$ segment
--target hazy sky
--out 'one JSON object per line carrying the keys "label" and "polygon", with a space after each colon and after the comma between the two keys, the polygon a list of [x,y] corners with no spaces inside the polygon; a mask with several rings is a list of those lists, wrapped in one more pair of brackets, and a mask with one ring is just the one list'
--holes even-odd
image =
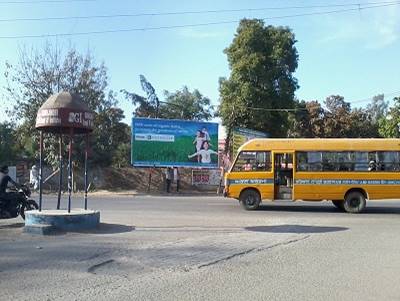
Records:
{"label": "hazy sky", "polygon": [[[231,43],[240,18],[266,18],[299,15],[303,16],[264,20],[267,24],[289,26],[296,35],[299,58],[299,66],[295,75],[300,86],[296,94],[299,99],[323,101],[330,94],[340,94],[356,106],[364,106],[372,96],[381,93],[387,93],[387,99],[400,95],[400,1],[307,1],[293,0],[268,1],[250,0],[244,1],[210,0],[196,1],[173,1],[83,0],[13,1],[0,0],[0,87],[4,86],[4,70],[5,60],[15,64],[18,60],[18,49],[24,47],[41,47],[47,41],[65,48],[72,44],[81,51],[91,50],[98,62],[104,61],[109,70],[110,88],[117,92],[123,88],[143,95],[139,81],[139,74],[143,74],[153,85],[162,99],[164,90],[174,91],[186,85],[191,89],[197,88],[204,95],[210,98],[214,104],[218,104],[218,78],[229,75],[229,68],[223,50]],[[217,22],[234,21],[226,24],[153,30],[153,29],[101,34],[39,38],[25,38],[11,39],[3,37],[66,33],[70,34],[95,31],[148,28]],[[4,21],[5,19],[105,15],[116,14],[148,14],[144,16],[132,17],[34,21]],[[321,12],[334,11],[358,8],[357,3],[377,6],[379,2],[385,4],[396,3],[396,5],[328,14],[315,14]],[[259,9],[233,12],[154,15],[159,13],[238,9]],[[120,104],[129,120],[133,108],[120,96]],[[1,102],[0,121],[6,119],[3,102]],[[297,6],[322,6],[337,5],[336,7],[287,8]]]}

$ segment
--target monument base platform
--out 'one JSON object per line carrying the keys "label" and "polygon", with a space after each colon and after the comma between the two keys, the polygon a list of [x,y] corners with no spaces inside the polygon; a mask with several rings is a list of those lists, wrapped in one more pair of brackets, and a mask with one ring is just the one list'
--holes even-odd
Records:
{"label": "monument base platform", "polygon": [[37,210],[27,211],[26,213],[24,232],[35,234],[52,234],[59,231],[63,232],[88,230],[97,228],[100,222],[100,212],[98,211],[75,208],[71,210],[69,214],[67,210],[43,210],[40,212]]}

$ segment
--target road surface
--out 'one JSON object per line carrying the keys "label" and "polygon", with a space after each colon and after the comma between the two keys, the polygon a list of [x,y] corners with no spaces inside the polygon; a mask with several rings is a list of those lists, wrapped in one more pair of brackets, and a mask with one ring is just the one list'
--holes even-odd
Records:
{"label": "road surface", "polygon": [[[100,210],[102,224],[98,230],[86,233],[70,233],[53,236],[36,236],[22,233],[23,219],[0,220],[0,300],[325,300],[400,300],[400,201],[383,201],[369,202],[365,213],[357,215],[341,213],[331,203],[268,203],[256,211],[244,211],[235,200],[208,196],[108,196],[91,196],[89,203],[91,208]],[[46,197],[44,206],[50,208],[55,206],[54,198]],[[74,199],[73,203],[77,208],[82,203],[82,199]]]}

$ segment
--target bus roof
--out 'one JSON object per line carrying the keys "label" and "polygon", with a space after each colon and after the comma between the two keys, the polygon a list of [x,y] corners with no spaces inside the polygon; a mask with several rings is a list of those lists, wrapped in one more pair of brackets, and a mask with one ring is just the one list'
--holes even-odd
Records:
{"label": "bus roof", "polygon": [[264,150],[291,151],[358,151],[376,151],[380,150],[385,151],[400,151],[400,139],[368,138],[259,138],[248,141],[239,148],[239,151],[260,151]]}

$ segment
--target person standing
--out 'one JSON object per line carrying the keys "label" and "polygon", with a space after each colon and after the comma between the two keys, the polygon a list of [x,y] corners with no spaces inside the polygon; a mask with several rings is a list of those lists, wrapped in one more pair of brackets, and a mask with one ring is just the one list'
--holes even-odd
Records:
{"label": "person standing", "polygon": [[218,195],[221,194],[222,190],[223,190],[222,187],[224,186],[224,182],[225,170],[223,165],[221,165],[220,168],[220,177],[219,184],[217,189],[217,193]]}
{"label": "person standing", "polygon": [[39,177],[38,170],[36,166],[37,165],[33,165],[30,172],[30,183],[33,187],[34,190],[37,190],[39,186]]}
{"label": "person standing", "polygon": [[171,183],[173,179],[173,171],[171,167],[167,167],[166,172],[165,170],[166,186],[166,192],[168,193],[170,192],[171,184]]}
{"label": "person standing", "polygon": [[179,192],[180,184],[180,175],[179,170],[178,168],[174,168],[174,179],[176,182],[176,192]]}
{"label": "person standing", "polygon": [[225,189],[225,175],[228,171],[231,165],[230,160],[229,154],[224,154],[220,168],[220,180],[219,185],[217,190],[217,194],[219,194],[225,190],[221,188],[224,187]]}

